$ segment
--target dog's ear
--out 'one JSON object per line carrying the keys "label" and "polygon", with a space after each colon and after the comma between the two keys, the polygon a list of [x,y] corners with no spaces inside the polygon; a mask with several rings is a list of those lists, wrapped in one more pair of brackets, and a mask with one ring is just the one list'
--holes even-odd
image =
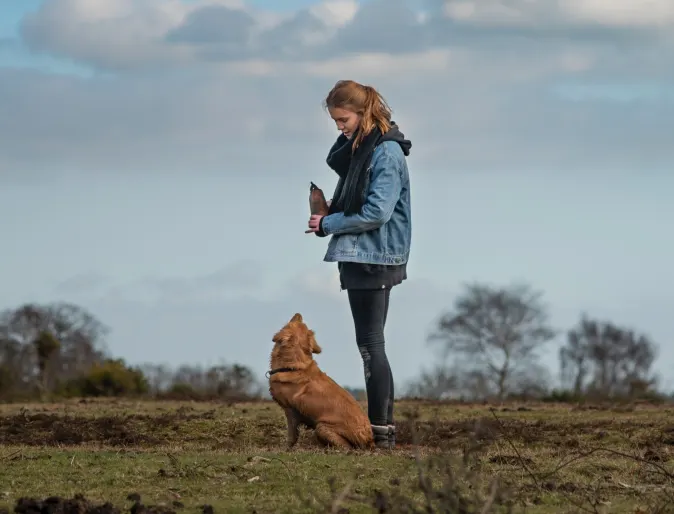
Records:
{"label": "dog's ear", "polygon": [[293,335],[292,331],[285,328],[275,334],[272,340],[276,344],[282,344],[286,343],[290,341]]}
{"label": "dog's ear", "polygon": [[310,332],[311,349],[312,353],[319,354],[322,352],[322,348],[320,347],[316,341],[315,336],[313,331]]}
{"label": "dog's ear", "polygon": [[303,320],[302,316],[300,313],[296,313],[291,319],[290,322],[302,322]]}

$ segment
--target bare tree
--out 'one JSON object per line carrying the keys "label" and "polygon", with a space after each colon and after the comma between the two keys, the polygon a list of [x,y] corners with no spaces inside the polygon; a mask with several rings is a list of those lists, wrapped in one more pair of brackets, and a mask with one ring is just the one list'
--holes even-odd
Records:
{"label": "bare tree", "polygon": [[238,364],[229,365],[223,364],[207,368],[197,365],[193,366],[187,365],[180,366],[174,373],[171,381],[170,388],[187,389],[195,393],[213,397],[231,398],[240,397],[256,397],[260,395],[262,390],[253,373],[249,368]]}
{"label": "bare tree", "polygon": [[233,397],[237,396],[244,397],[249,397],[256,396],[260,394],[259,386],[251,370],[244,366],[238,364],[234,364],[229,366],[220,366],[212,369],[217,369],[219,374],[219,381],[217,389],[218,396]]}
{"label": "bare tree", "polygon": [[39,383],[41,394],[43,398],[48,389],[48,372],[52,370],[50,365],[54,357],[60,349],[60,341],[54,337],[52,333],[47,330],[41,331],[33,342],[37,356],[39,375]]}
{"label": "bare tree", "polygon": [[206,371],[204,370],[202,366],[196,365],[189,365],[185,364],[180,366],[175,372],[172,381],[172,386],[180,385],[184,386],[188,386],[195,391],[205,391],[207,387]]}
{"label": "bare tree", "polygon": [[142,371],[148,382],[149,389],[152,394],[157,394],[166,391],[170,387],[173,377],[173,373],[167,365],[161,364],[146,363],[139,367]]}
{"label": "bare tree", "polygon": [[516,395],[523,400],[535,399],[544,397],[550,393],[550,370],[536,362],[532,361],[525,368],[516,370],[512,377],[512,393]]}
{"label": "bare tree", "polygon": [[[0,390],[3,396],[11,396],[17,391],[24,391],[33,385],[33,372],[31,356],[32,350],[28,345],[23,346],[18,342],[8,338],[5,331],[0,338],[0,375],[2,375]],[[0,330],[2,330],[2,325],[0,325]]]}
{"label": "bare tree", "polygon": [[20,388],[33,387],[48,388],[81,375],[90,369],[93,364],[101,362],[105,358],[104,339],[109,329],[84,309],[75,305],[66,303],[56,303],[47,305],[27,304],[14,310],[6,311],[0,315],[0,365],[11,367],[16,381],[14,386]]}
{"label": "bare tree", "polygon": [[71,378],[87,371],[92,365],[103,362],[108,355],[105,339],[111,330],[92,314],[77,305],[66,303],[57,303],[47,306],[48,326],[54,335],[61,343],[61,350],[59,354],[60,363],[59,368],[62,378]]}
{"label": "bare tree", "polygon": [[562,379],[568,386],[572,386],[577,395],[591,393],[606,397],[642,394],[652,388],[656,382],[651,369],[657,355],[657,345],[646,336],[637,334],[634,330],[621,327],[609,322],[594,321],[583,314],[577,326],[568,332],[566,344],[560,350],[560,364]]}
{"label": "bare tree", "polygon": [[459,391],[460,387],[458,378],[455,372],[443,366],[437,366],[429,371],[422,371],[419,377],[410,383],[407,387],[406,395],[410,397],[423,398],[435,400],[447,399],[456,396],[460,396]]}
{"label": "bare tree", "polygon": [[578,397],[583,393],[585,384],[588,376],[591,370],[588,341],[598,337],[598,328],[596,324],[590,324],[586,319],[581,320],[579,328],[568,332],[566,345],[561,347],[559,351],[562,384],[573,389],[574,396]]}
{"label": "bare tree", "polygon": [[2,344],[0,351],[0,362],[8,370],[11,377],[11,386],[7,389],[22,390],[38,385],[39,374],[36,350],[33,343],[38,337],[41,330],[42,314],[38,306],[32,305],[25,305],[19,309],[6,311],[0,314],[0,340]]}
{"label": "bare tree", "polygon": [[501,288],[471,283],[456,301],[453,309],[442,315],[435,330],[429,338],[429,342],[440,346],[445,360],[450,358],[459,363],[464,372],[483,377],[498,399],[502,399],[509,393],[513,392],[517,381],[522,382],[532,365],[537,363],[539,350],[554,338],[555,332],[549,323],[547,311],[541,300],[542,294],[525,285],[517,285]]}

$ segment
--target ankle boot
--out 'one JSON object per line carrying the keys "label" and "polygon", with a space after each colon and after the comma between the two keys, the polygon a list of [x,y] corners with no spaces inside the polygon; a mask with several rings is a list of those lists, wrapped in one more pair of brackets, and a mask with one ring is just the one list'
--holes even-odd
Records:
{"label": "ankle boot", "polygon": [[396,429],[395,425],[389,423],[388,428],[388,437],[389,445],[390,449],[394,449],[396,444]]}
{"label": "ankle boot", "polygon": [[376,447],[382,449],[390,449],[389,436],[389,427],[385,425],[372,425],[372,430],[374,438],[374,442]]}

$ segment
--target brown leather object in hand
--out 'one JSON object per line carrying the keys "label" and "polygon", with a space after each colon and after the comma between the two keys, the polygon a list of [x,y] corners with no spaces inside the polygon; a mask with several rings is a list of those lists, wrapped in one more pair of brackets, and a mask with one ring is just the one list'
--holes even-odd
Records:
{"label": "brown leather object in hand", "polygon": [[309,199],[310,209],[311,215],[319,215],[324,216],[328,215],[329,209],[327,202],[324,195],[323,191],[319,188],[311,181]]}

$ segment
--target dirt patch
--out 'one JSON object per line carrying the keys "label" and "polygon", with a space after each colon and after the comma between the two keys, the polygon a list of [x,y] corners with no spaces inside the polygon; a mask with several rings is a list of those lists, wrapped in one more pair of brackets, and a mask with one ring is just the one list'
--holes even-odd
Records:
{"label": "dirt patch", "polygon": [[[76,495],[72,498],[68,499],[57,496],[53,496],[42,499],[24,497],[19,499],[16,503],[13,510],[16,514],[119,514],[126,512],[133,514],[176,514],[177,510],[185,507],[179,502],[174,502],[172,506],[162,505],[142,505],[140,495],[133,493],[127,498],[134,503],[130,507],[122,508],[114,506],[109,502],[97,504],[87,499],[81,494]],[[213,508],[209,505],[204,505],[200,508],[203,514],[213,514]],[[9,514],[9,510],[0,508],[0,514]]]}
{"label": "dirt patch", "polygon": [[[266,415],[246,419],[223,416],[218,418],[215,410],[202,412],[182,407],[173,411],[151,414],[104,414],[97,416],[74,415],[50,412],[23,411],[17,414],[0,417],[0,445],[27,446],[53,446],[95,444],[117,447],[142,447],[149,448],[177,443],[204,445],[215,450],[237,450],[243,445],[264,448],[285,446],[286,429],[284,420]],[[495,441],[504,440],[527,445],[535,444],[550,445],[563,450],[577,450],[610,437],[626,438],[645,447],[661,453],[663,446],[674,444],[674,427],[661,422],[607,419],[595,419],[554,422],[538,419],[521,419],[505,416],[485,415],[471,419],[423,421],[412,418],[397,420],[397,443],[402,447],[414,444],[434,448],[459,448],[474,444],[486,447]],[[302,446],[313,446],[311,437],[302,437]]]}
{"label": "dirt patch", "polygon": [[129,446],[133,445],[154,446],[165,444],[168,438],[165,434],[168,430],[178,430],[180,424],[193,419],[213,419],[213,413],[189,414],[177,412],[151,416],[138,414],[94,417],[74,416],[45,413],[31,413],[23,412],[17,415],[0,417],[0,444],[5,445],[49,446],[64,445],[76,445],[93,442],[115,446]]}
{"label": "dirt patch", "polygon": [[[583,446],[582,440],[590,441],[604,438],[611,434],[632,437],[637,441],[642,438],[646,441],[652,439],[652,431],[660,427],[659,423],[609,420],[594,420],[583,422],[551,422],[540,420],[526,420],[485,416],[471,420],[451,421],[413,421],[407,420],[397,421],[396,438],[398,443],[403,445],[416,444],[433,447],[459,447],[471,440],[481,444],[488,444],[497,440],[507,439],[513,442],[528,444],[538,443],[571,449],[575,449]],[[674,434],[669,435],[665,432],[662,438],[661,444],[669,444],[670,438],[674,441]]]}
{"label": "dirt patch", "polygon": [[461,444],[468,438],[486,441],[492,441],[501,434],[501,428],[496,420],[488,418],[480,418],[475,420],[449,421],[433,421],[427,422],[403,420],[396,422],[396,442],[402,445],[415,444],[436,447],[454,443]]}

